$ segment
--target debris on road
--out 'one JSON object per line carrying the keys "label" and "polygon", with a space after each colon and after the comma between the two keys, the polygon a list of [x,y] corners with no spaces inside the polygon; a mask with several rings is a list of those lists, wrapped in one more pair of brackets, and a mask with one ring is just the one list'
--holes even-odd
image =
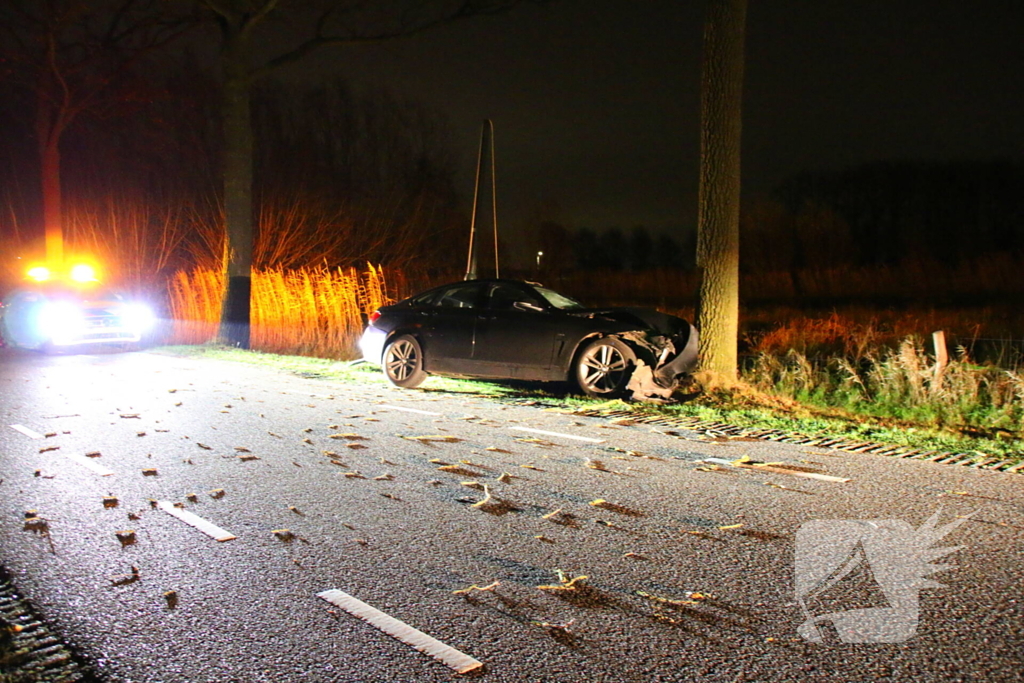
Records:
{"label": "debris on road", "polygon": [[116,537],[120,543],[122,548],[137,543],[137,538],[134,530],[124,530],[115,532]]}
{"label": "debris on road", "polygon": [[158,470],[155,468],[146,468],[142,470],[142,476],[158,476]]}
{"label": "debris on road", "polygon": [[114,496],[103,496],[103,508],[116,508],[119,504],[119,499]]}
{"label": "debris on road", "polygon": [[486,592],[491,592],[501,585],[500,581],[497,580],[483,587],[474,584],[466,588],[453,591],[453,595],[470,595],[473,591]]}
{"label": "debris on road", "polygon": [[718,458],[707,458],[701,461],[716,466],[729,466],[742,469],[748,469],[779,474],[785,474],[798,477],[836,483],[844,483],[852,481],[848,478],[840,477],[822,474],[801,466],[790,465],[780,462],[765,463],[752,460],[747,456],[734,460],[729,460]]}
{"label": "debris on road", "polygon": [[589,577],[585,575],[578,576],[570,579],[568,574],[559,568],[555,570],[559,583],[553,584],[538,585],[537,588],[543,591],[559,592],[568,591],[577,591],[584,587]]}
{"label": "debris on road", "polygon": [[121,586],[135,583],[141,579],[139,569],[132,564],[130,573],[117,576],[111,578],[112,585],[117,586]]}
{"label": "debris on road", "polygon": [[632,509],[622,505],[610,502],[604,499],[595,499],[589,503],[591,506],[619,513],[624,515],[637,517],[638,516],[643,516],[643,513],[637,510]]}
{"label": "debris on road", "polygon": [[451,443],[460,442],[464,439],[449,435],[426,435],[424,436],[403,436],[404,439],[422,442],[434,442]]}

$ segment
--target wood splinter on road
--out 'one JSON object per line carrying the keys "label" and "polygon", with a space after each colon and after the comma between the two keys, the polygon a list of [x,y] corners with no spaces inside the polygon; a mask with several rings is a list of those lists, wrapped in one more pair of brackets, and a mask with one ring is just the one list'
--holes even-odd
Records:
{"label": "wood splinter on road", "polygon": [[363,620],[387,634],[440,661],[460,674],[467,673],[483,667],[483,663],[410,626],[339,590],[333,589],[316,594],[321,598],[354,616]]}

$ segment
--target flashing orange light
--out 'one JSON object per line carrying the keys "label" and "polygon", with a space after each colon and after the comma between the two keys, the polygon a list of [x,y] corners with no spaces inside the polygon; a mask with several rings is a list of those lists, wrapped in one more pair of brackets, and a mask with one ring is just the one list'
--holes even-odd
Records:
{"label": "flashing orange light", "polygon": [[96,273],[94,268],[87,264],[78,264],[73,267],[70,272],[70,277],[73,281],[81,283],[95,281],[96,279]]}
{"label": "flashing orange light", "polygon": [[49,280],[51,277],[51,273],[49,269],[43,266],[35,266],[37,267],[30,268],[27,273],[28,277],[37,282],[43,282]]}

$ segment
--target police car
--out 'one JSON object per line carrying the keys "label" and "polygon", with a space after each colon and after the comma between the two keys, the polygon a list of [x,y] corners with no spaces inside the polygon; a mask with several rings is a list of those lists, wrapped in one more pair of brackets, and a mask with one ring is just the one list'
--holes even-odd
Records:
{"label": "police car", "polygon": [[154,314],[148,306],[130,300],[123,295],[101,286],[92,267],[79,264],[70,270],[67,277],[57,277],[45,267],[31,268],[25,284],[7,295],[0,304],[0,339],[8,345],[27,349],[47,351],[87,344],[110,344],[129,345],[139,342],[155,322]]}

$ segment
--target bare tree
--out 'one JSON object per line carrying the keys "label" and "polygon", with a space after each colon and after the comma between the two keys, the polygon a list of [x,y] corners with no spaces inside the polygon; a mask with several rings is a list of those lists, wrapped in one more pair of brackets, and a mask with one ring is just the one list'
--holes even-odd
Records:
{"label": "bare tree", "polygon": [[[225,292],[220,329],[220,341],[248,349],[253,248],[253,138],[250,109],[250,94],[253,83],[282,66],[296,62],[323,46],[373,43],[422,32],[436,26],[478,16],[505,12],[525,0],[387,0],[371,3],[352,0],[197,0],[214,19],[220,34],[220,59],[223,79],[224,173],[224,201],[227,242]],[[296,35],[289,47],[272,58],[264,53],[264,43],[257,43],[257,30],[277,27],[281,30],[274,36],[281,41]]]}
{"label": "bare tree", "polygon": [[96,111],[123,104],[122,91],[134,69],[151,53],[183,34],[189,27],[188,18],[168,13],[168,3],[156,0],[2,0],[0,6],[0,60],[8,69],[6,76],[31,93],[35,101],[34,126],[37,138],[47,259],[58,266],[63,260],[61,163],[60,141],[67,129],[84,111]]}
{"label": "bare tree", "polygon": [[700,184],[699,191],[697,263],[701,276],[698,322],[700,329],[699,349],[701,370],[705,371],[712,382],[730,383],[736,380],[739,306],[739,250],[740,152],[744,42],[747,0],[708,0],[705,21],[702,83]]}

